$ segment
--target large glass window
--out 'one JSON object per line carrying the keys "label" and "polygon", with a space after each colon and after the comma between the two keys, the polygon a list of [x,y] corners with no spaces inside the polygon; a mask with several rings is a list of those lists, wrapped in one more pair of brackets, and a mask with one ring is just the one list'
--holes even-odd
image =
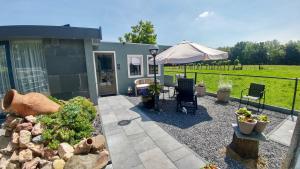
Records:
{"label": "large glass window", "polygon": [[8,70],[7,64],[6,55],[5,45],[0,45],[0,98],[1,100],[8,89],[9,91],[10,87],[11,89],[10,84]]}
{"label": "large glass window", "polygon": [[128,74],[129,78],[132,78],[143,77],[143,56],[141,55],[129,55],[127,56],[128,68]]}
{"label": "large glass window", "polygon": [[42,46],[42,41],[38,40],[26,40],[22,41],[11,41],[12,59],[12,63],[13,67],[16,86],[19,91],[23,93],[31,92],[32,91],[44,93],[49,94],[49,89],[47,75],[45,59]]}
{"label": "large glass window", "polygon": [[[147,75],[150,76],[154,76],[154,67],[153,62],[150,62],[150,60],[154,57],[150,55],[148,55],[147,58]],[[161,66],[158,64],[156,64],[156,76],[160,76],[161,72]]]}

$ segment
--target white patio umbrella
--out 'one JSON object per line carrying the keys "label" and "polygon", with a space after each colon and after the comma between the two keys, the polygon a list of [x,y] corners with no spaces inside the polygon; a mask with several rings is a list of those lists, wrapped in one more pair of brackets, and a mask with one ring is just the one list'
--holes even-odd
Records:
{"label": "white patio umbrella", "polygon": [[[216,60],[220,60],[227,59],[228,57],[228,53],[226,52],[214,49],[195,43],[187,41],[184,41],[180,43],[175,45],[160,53],[156,56],[156,62],[159,64],[185,64],[199,61]],[[186,68],[185,70],[185,76],[186,74]]]}

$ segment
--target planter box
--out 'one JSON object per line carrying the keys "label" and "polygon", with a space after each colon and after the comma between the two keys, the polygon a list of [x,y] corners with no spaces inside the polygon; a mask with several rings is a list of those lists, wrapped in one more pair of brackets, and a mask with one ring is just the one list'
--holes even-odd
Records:
{"label": "planter box", "polygon": [[221,102],[227,103],[229,101],[230,97],[230,95],[231,91],[227,91],[226,89],[226,91],[222,90],[219,90],[217,93],[217,100]]}
{"label": "planter box", "polygon": [[205,96],[206,92],[206,87],[204,86],[196,86],[196,88],[197,96],[200,97]]}

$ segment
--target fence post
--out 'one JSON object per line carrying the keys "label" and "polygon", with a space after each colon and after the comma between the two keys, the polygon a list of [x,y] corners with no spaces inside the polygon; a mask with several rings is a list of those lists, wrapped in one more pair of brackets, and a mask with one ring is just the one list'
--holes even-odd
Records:
{"label": "fence post", "polygon": [[295,104],[297,92],[298,84],[298,78],[296,78],[295,81],[295,85],[293,99],[292,107],[291,114],[292,116],[294,114]]}
{"label": "fence post", "polygon": [[197,72],[195,72],[194,75],[195,80],[194,82],[196,85],[197,81]]}

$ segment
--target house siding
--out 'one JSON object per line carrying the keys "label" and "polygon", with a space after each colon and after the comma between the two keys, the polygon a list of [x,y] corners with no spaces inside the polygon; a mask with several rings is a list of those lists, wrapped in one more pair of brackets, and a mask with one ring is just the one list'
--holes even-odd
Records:
{"label": "house siding", "polygon": [[[119,94],[127,94],[127,91],[129,86],[134,87],[134,81],[139,78],[130,78],[129,79],[128,74],[127,55],[143,55],[143,73],[144,77],[148,77],[147,74],[147,55],[150,55],[149,50],[150,45],[144,44],[125,43],[109,42],[101,42],[100,45],[96,46],[93,47],[93,51],[114,51],[116,56],[116,64],[121,66],[118,70],[117,68],[118,86]],[[170,47],[171,46],[167,46],[159,45],[159,52],[163,51]],[[163,81],[163,66],[161,66],[161,75],[157,77],[162,83]]]}
{"label": "house siding", "polygon": [[48,39],[44,39],[43,42],[46,61],[47,71],[48,75],[49,87],[51,95],[61,99],[69,99],[76,96],[80,96],[89,97],[88,79],[87,74],[85,55],[84,40]]}

